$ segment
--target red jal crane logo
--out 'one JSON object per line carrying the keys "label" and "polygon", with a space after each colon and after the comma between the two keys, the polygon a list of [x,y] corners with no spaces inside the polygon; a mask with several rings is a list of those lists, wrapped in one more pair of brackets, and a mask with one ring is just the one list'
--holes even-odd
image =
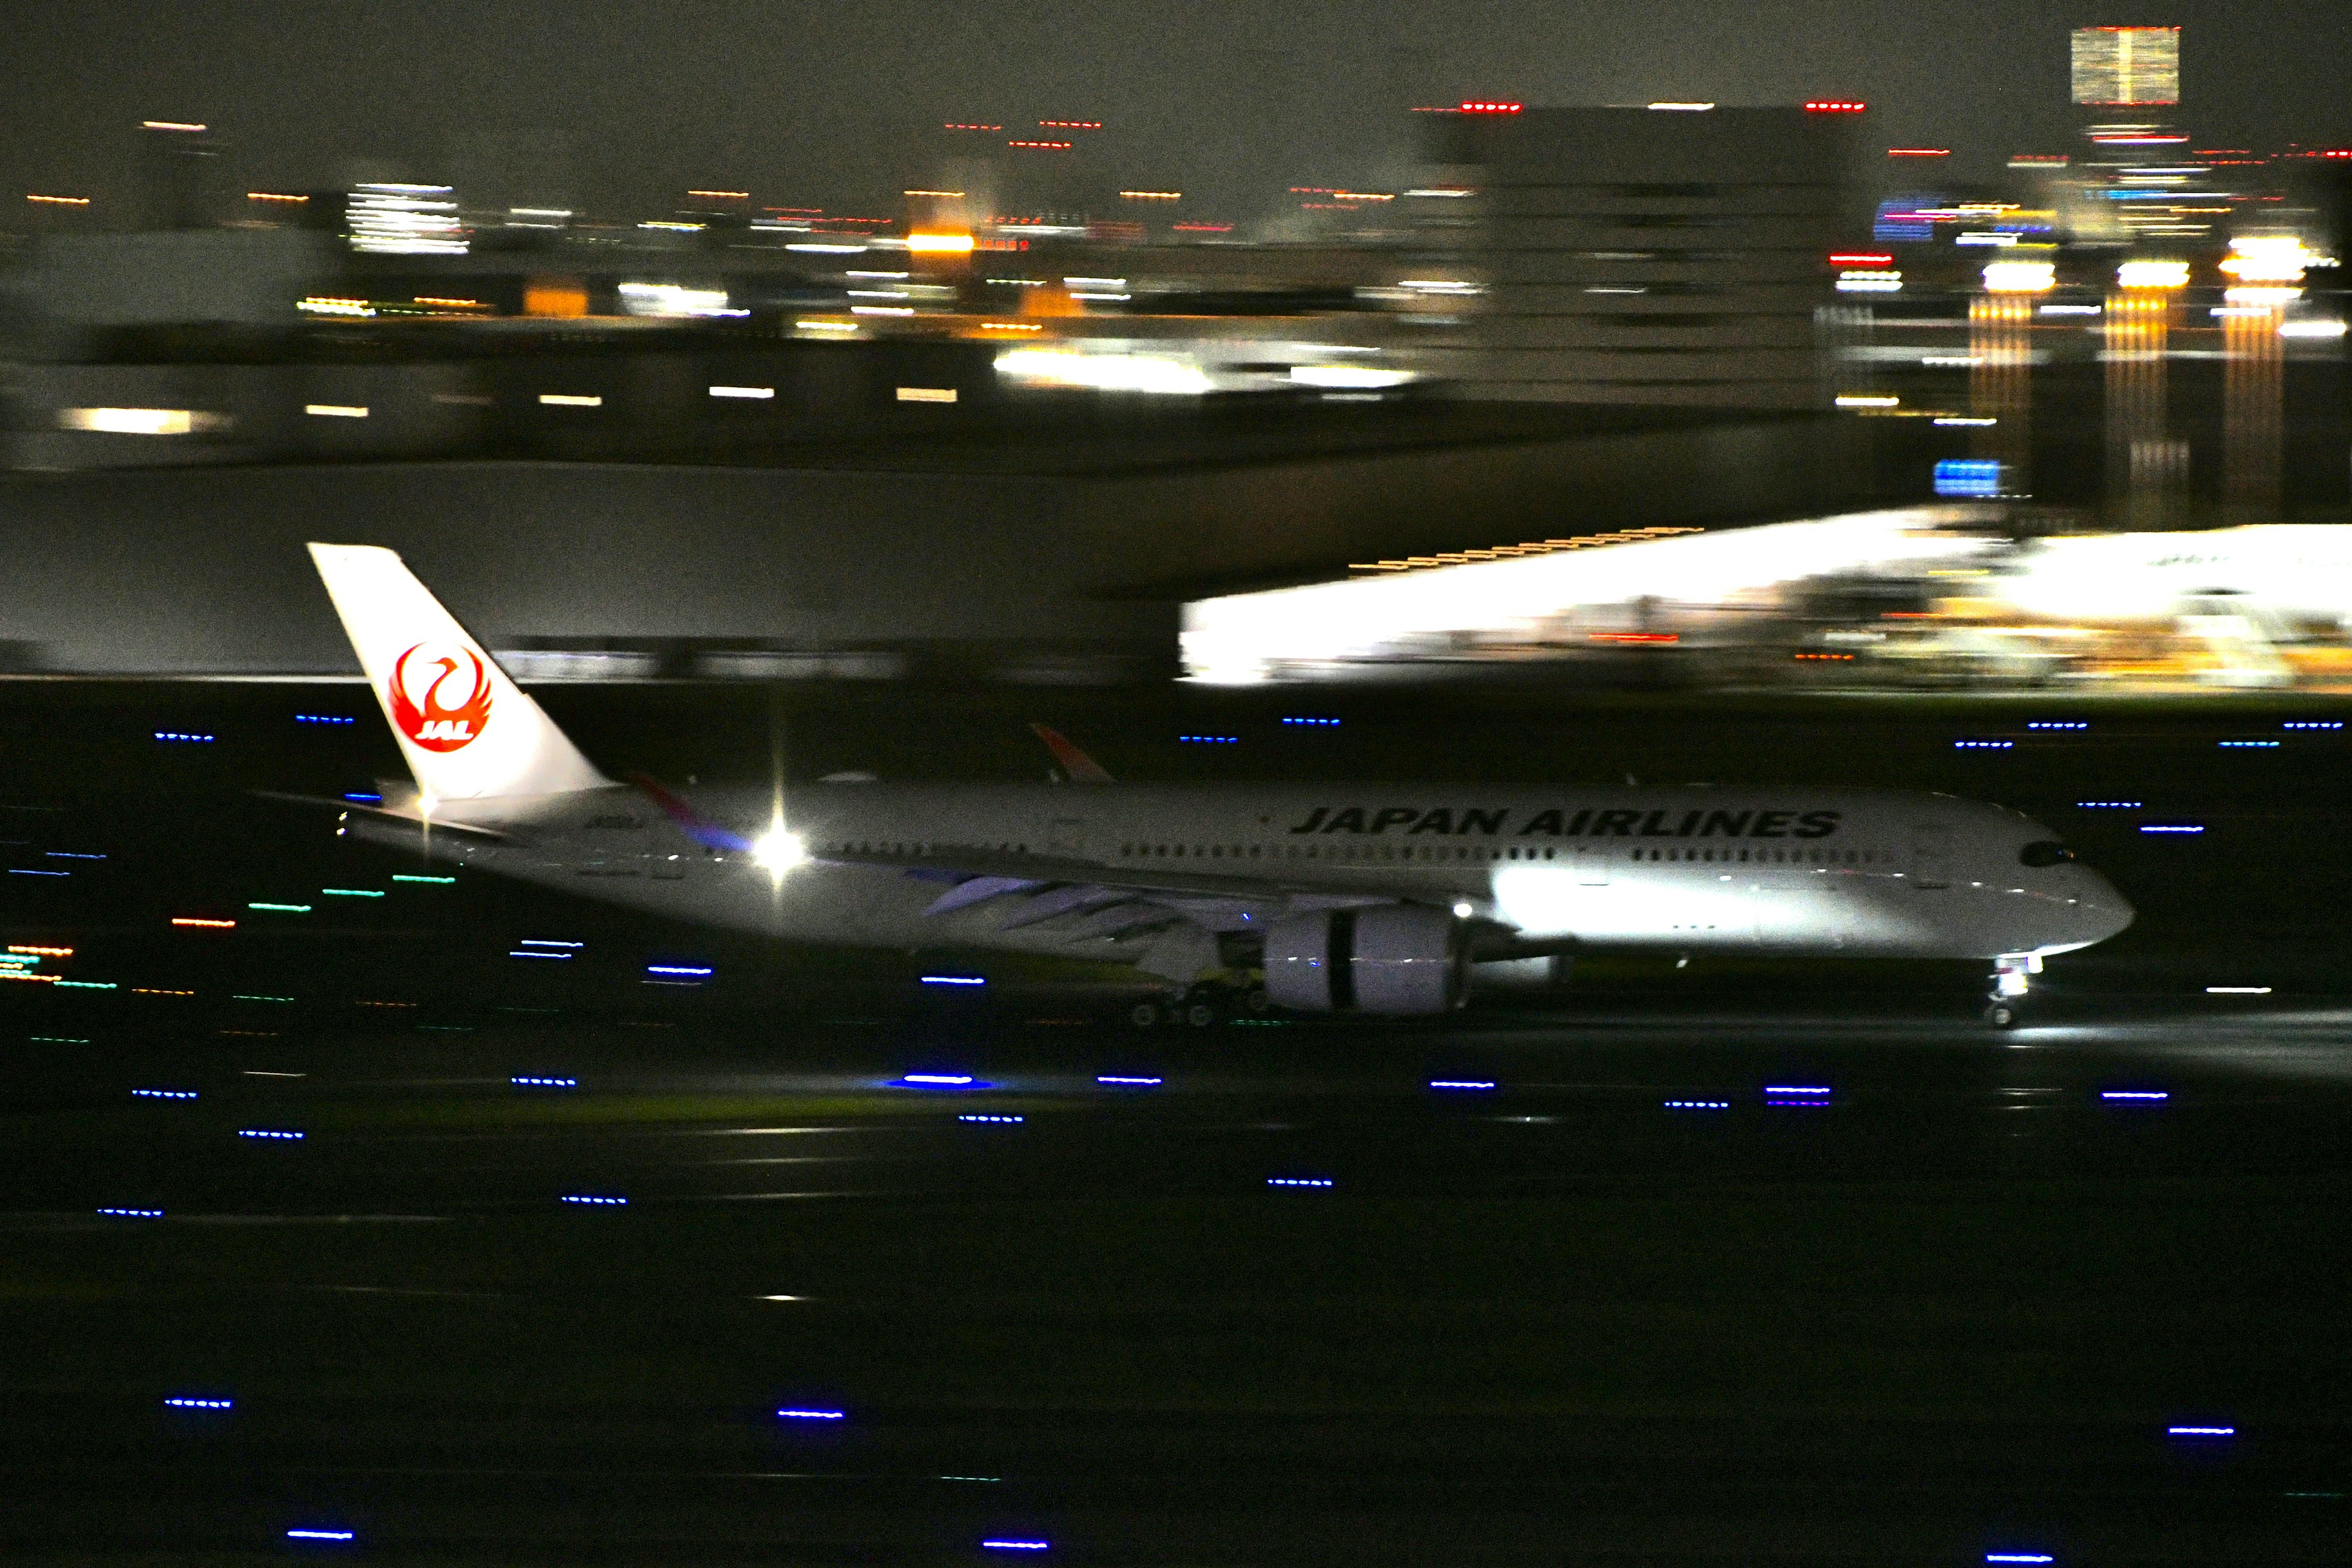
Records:
{"label": "red jal crane logo", "polygon": [[[418,747],[439,753],[459,750],[479,736],[488,716],[492,694],[488,669],[481,657],[462,646],[436,650],[420,642],[398,657],[389,684],[389,701],[394,722],[399,732]],[[410,663],[422,652],[415,679],[424,679],[428,671],[437,670],[424,687],[421,703],[411,694]],[[462,696],[453,702],[443,701],[445,688],[455,697],[459,689],[450,684],[469,668]]]}

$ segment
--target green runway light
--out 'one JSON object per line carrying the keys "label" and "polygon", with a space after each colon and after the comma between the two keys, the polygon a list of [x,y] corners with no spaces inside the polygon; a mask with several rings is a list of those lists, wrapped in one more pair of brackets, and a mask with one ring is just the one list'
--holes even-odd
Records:
{"label": "green runway light", "polygon": [[322,895],[349,897],[379,898],[386,896],[382,890],[333,888],[322,888],[320,891]]}
{"label": "green runway light", "polygon": [[65,980],[54,982],[59,988],[71,988],[113,990],[118,988],[116,983],[98,983]]}
{"label": "green runway light", "polygon": [[[295,1001],[294,997],[251,994],[233,994],[232,999],[275,1003],[291,1003]],[[258,908],[264,906],[251,906]]]}
{"label": "green runway light", "polygon": [[391,879],[396,882],[404,882],[443,885],[454,884],[456,878],[449,876],[432,876],[404,874],[394,874]]}
{"label": "green runway light", "polygon": [[247,908],[256,910],[270,912],[307,913],[312,911],[312,906],[305,905],[261,902],[249,902]]}

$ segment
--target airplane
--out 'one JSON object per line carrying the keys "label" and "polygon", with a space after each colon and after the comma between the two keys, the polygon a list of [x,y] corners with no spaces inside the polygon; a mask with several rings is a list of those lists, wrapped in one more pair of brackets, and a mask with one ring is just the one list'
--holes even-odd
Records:
{"label": "airplane", "polygon": [[688,799],[646,778],[618,782],[600,773],[390,549],[313,543],[308,547],[415,782],[385,786],[380,805],[345,805],[341,834],[678,919],[815,943],[990,951],[1123,963],[1158,993],[1134,1008],[1135,1023],[1210,1023],[1237,1003],[1307,1014],[1426,1016],[1463,1005],[1474,971],[1557,970],[1580,953],[1631,948],[1703,953],[1983,959],[1993,966],[1986,1021],[2008,1028],[2043,960],[2112,938],[2135,918],[2131,905],[2042,825],[2014,810],[1937,795],[1835,789],[1660,789],[1410,784],[1170,785],[1119,784],[1062,736],[1038,726],[1067,779],[1055,784],[891,784],[852,774],[806,785],[699,789]]}

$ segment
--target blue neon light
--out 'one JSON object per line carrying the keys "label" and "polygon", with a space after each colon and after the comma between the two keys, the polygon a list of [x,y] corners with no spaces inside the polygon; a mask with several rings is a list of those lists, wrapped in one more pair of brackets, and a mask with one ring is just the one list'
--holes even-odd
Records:
{"label": "blue neon light", "polygon": [[236,1132],[239,1138],[288,1141],[301,1141],[307,1136],[304,1131],[292,1130],[241,1129]]}
{"label": "blue neon light", "polygon": [[928,985],[958,986],[984,986],[987,983],[984,977],[938,974],[934,975],[923,975],[919,977],[920,984]]}
{"label": "blue neon light", "polygon": [[786,1407],[778,1409],[774,1414],[780,1419],[838,1421],[845,1418],[845,1412],[836,1409],[824,1409]]}
{"label": "blue neon light", "polygon": [[579,1080],[570,1078],[553,1078],[521,1076],[514,1076],[509,1079],[512,1085],[522,1087],[545,1088],[576,1088]]}
{"label": "blue neon light", "polygon": [[193,1100],[198,1098],[198,1091],[150,1089],[135,1089],[131,1091],[132,1097],[180,1100]]}
{"label": "blue neon light", "polygon": [[1427,1086],[1430,1089],[1439,1091],[1477,1091],[1493,1090],[1497,1087],[1494,1080],[1462,1080],[1431,1079]]}
{"label": "blue neon light", "polygon": [[1267,1185],[1285,1188],[1332,1188],[1335,1184],[1334,1179],[1327,1178],[1268,1178]]}
{"label": "blue neon light", "polygon": [[226,1399],[212,1399],[174,1396],[166,1396],[162,1403],[169,1407],[215,1410],[226,1410],[233,1408],[233,1401]]}
{"label": "blue neon light", "polygon": [[959,1121],[1003,1124],[1023,1123],[1025,1120],[1024,1116],[1016,1114],[998,1114],[966,1113],[959,1115]]}
{"label": "blue neon light", "polygon": [[562,1195],[560,1201],[565,1204],[601,1206],[625,1206],[630,1200],[624,1196],[572,1194]]}

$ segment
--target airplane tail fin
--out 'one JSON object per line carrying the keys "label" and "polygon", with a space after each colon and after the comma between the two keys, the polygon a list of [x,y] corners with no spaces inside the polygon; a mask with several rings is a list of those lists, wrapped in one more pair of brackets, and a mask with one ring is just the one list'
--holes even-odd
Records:
{"label": "airplane tail fin", "polygon": [[1044,724],[1032,721],[1031,729],[1051,752],[1067,777],[1076,784],[1106,784],[1114,782],[1111,774],[1084,751],[1057,731]]}
{"label": "airplane tail fin", "polygon": [[612,785],[389,549],[311,542],[308,547],[374,694],[418,787],[423,814],[429,816],[445,803],[544,796]]}

